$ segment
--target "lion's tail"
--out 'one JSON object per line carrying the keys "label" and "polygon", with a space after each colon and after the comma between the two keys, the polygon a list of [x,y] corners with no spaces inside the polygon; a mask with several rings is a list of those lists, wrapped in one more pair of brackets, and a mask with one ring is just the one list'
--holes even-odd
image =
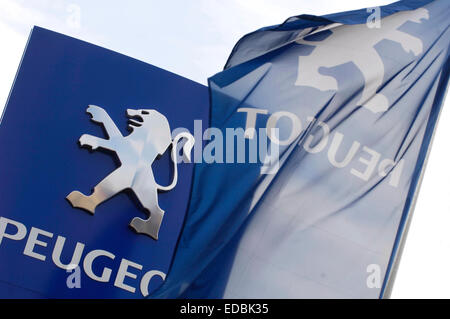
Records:
{"label": "lion's tail", "polygon": [[177,165],[177,145],[180,140],[185,139],[186,141],[182,147],[183,151],[183,157],[185,161],[190,162],[191,151],[194,145],[195,141],[193,135],[187,132],[182,132],[177,134],[173,140],[172,143],[171,157],[174,167],[174,172],[173,179],[171,184],[167,186],[162,186],[157,183],[157,189],[164,191],[168,191],[174,188],[177,183],[178,176]]}

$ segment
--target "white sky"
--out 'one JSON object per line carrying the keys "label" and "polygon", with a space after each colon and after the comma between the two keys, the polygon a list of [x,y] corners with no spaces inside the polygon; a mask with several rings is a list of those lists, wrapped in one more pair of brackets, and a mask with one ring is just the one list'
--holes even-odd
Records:
{"label": "white sky", "polygon": [[[290,16],[306,13],[317,15],[388,4],[391,0],[348,0],[344,1],[326,0],[198,0],[184,1],[136,0],[132,1],[100,0],[93,1],[85,0],[72,1],[56,0],[0,0],[0,40],[2,44],[0,51],[0,114],[5,104],[29,33],[34,24],[106,47],[160,67],[204,84],[207,78],[221,70],[235,42],[243,35],[261,27],[280,23]],[[448,100],[442,113],[406,244],[391,298],[450,298],[450,276],[445,276],[450,266],[450,234],[448,230],[450,223],[450,189],[446,187],[450,178],[450,154],[446,140],[450,133],[450,106]]]}

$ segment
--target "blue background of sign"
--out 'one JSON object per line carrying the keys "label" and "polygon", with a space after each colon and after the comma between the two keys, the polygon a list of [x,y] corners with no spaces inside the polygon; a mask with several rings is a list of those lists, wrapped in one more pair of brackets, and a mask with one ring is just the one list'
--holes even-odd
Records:
{"label": "blue background of sign", "polygon": [[[209,108],[207,87],[158,68],[114,52],[40,28],[35,27],[32,32],[0,125],[0,215],[25,224],[29,233],[32,226],[53,233],[53,238],[39,237],[48,243],[47,247],[36,246],[35,251],[46,256],[46,261],[41,261],[23,254],[27,237],[19,242],[4,238],[0,246],[0,297],[102,297],[138,298],[142,296],[139,290],[140,279],[145,272],[154,269],[167,273],[183,221],[190,194],[193,164],[180,164],[178,184],[172,191],[158,195],[160,206],[166,213],[163,220],[158,241],[134,233],[128,226],[133,216],[146,217],[138,202],[124,191],[97,207],[95,217],[81,210],[72,208],[65,198],[74,189],[89,195],[94,186],[118,166],[115,156],[100,151],[92,152],[78,145],[79,136],[86,133],[105,138],[102,127],[91,121],[86,109],[89,103],[104,107],[124,135],[128,134],[125,112],[127,108],[153,108],[166,116],[172,129],[183,127],[193,132],[194,119],[202,120],[204,129],[208,127]],[[67,289],[66,282],[69,273],[55,266],[52,260],[52,251],[58,235],[66,237],[62,258],[63,263],[69,262],[77,241],[86,244],[82,258],[90,251],[96,249],[108,250],[117,257],[113,260],[101,256],[94,264],[94,273],[100,274],[104,266],[114,270],[108,283],[95,282],[82,271],[81,289]],[[112,286],[122,257],[142,265],[144,270],[129,269],[139,275],[136,280],[127,277],[125,283],[137,288],[134,294]],[[170,182],[172,165],[167,154],[152,165],[158,183],[164,185]],[[162,282],[159,278],[150,282],[150,293]],[[8,228],[6,232],[15,232],[14,227]],[[17,290],[12,287],[22,287],[28,290]]]}

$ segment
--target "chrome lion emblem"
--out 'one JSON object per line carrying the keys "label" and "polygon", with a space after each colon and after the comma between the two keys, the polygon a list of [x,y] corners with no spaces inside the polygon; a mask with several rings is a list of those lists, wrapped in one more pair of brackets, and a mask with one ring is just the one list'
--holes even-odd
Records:
{"label": "chrome lion emblem", "polygon": [[[158,203],[158,191],[168,191],[174,188],[178,179],[176,154],[178,143],[184,138],[185,142],[182,148],[184,157],[190,161],[190,153],[194,144],[194,138],[190,133],[184,132],[178,134],[172,141],[170,128],[167,118],[156,110],[148,109],[127,109],[127,115],[129,119],[129,128],[132,132],[127,136],[123,136],[108,114],[103,108],[90,104],[86,111],[92,116],[91,120],[104,126],[109,139],[105,139],[86,134],[80,137],[79,142],[82,147],[89,147],[93,150],[100,148],[115,152],[121,163],[119,167],[95,186],[91,195],[87,196],[78,191],[73,191],[66,197],[73,207],[84,209],[93,215],[97,206],[123,190],[128,189],[132,190],[142,205],[149,214],[149,218],[145,220],[137,217],[133,218],[130,225],[137,233],[145,234],[157,240],[164,213]],[[162,186],[156,183],[152,169],[152,162],[172,146],[171,155],[174,170],[172,183],[167,186]]]}

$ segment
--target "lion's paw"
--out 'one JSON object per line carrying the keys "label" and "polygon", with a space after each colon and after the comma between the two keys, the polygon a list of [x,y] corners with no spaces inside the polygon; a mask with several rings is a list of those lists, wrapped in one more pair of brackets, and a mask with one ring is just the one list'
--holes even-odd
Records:
{"label": "lion's paw", "polygon": [[416,38],[410,37],[409,36],[406,40],[401,43],[402,46],[405,51],[409,53],[413,53],[415,55],[413,56],[418,56],[419,54],[423,52],[423,44],[421,40]]}
{"label": "lion's paw", "polygon": [[87,113],[91,115],[91,117],[92,121],[100,123],[104,122],[105,118],[109,117],[108,116],[107,112],[102,108],[98,106],[94,105],[89,105],[86,111]]}
{"label": "lion's paw", "polygon": [[80,137],[79,142],[82,147],[89,147],[93,150],[95,150],[98,146],[97,141],[96,143],[96,138],[92,136],[87,134],[84,134]]}
{"label": "lion's paw", "polygon": [[388,110],[389,106],[389,102],[387,98],[384,95],[380,94],[376,94],[370,99],[362,105],[365,108],[369,110],[374,113],[384,112]]}

